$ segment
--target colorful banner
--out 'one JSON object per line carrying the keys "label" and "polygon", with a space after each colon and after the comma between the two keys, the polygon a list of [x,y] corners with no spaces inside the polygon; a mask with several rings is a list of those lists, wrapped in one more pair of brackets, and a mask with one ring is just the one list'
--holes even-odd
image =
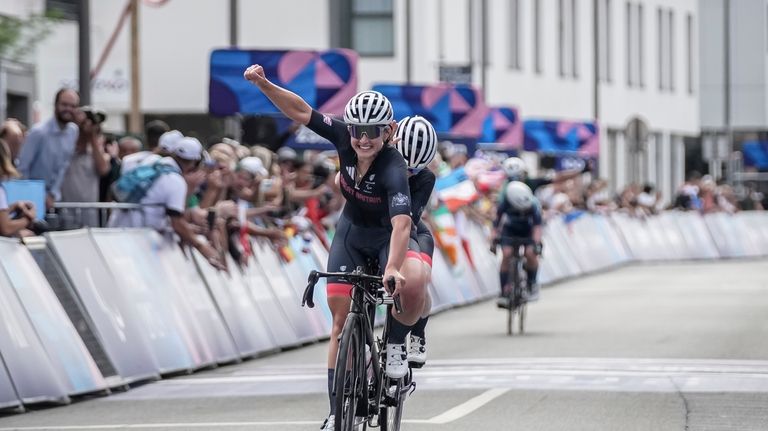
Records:
{"label": "colorful banner", "polygon": [[388,84],[373,85],[373,89],[387,96],[393,106],[396,119],[400,119],[406,116],[419,115],[424,117],[430,121],[437,132],[477,139],[481,136],[484,122],[489,110],[484,102],[482,94],[477,88],[467,85],[455,85],[443,83],[437,85],[427,86]]}
{"label": "colorful banner", "polygon": [[564,153],[577,154],[581,156],[595,157],[599,155],[599,130],[597,124],[592,122],[549,121],[538,120],[525,120],[524,125],[524,150],[542,153]]}
{"label": "colorful banner", "polygon": [[482,125],[482,134],[479,139],[483,142],[492,143],[498,143],[495,148],[501,150],[518,150],[522,149],[523,143],[523,124],[519,115],[518,109],[513,107],[490,107]]}
{"label": "colorful banner", "polygon": [[237,113],[246,114],[275,113],[279,111],[257,87],[243,78],[244,71],[252,64],[259,64],[263,66],[267,78],[274,83],[299,95],[311,106],[320,112],[341,115],[345,104],[357,91],[357,55],[354,51],[345,49],[336,49],[325,51],[271,51],[223,49],[212,51],[210,62],[209,109],[210,114],[218,116],[229,116]]}

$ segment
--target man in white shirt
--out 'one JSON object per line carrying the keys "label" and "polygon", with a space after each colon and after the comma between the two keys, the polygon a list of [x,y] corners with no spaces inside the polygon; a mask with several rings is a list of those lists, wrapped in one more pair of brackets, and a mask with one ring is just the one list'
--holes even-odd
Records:
{"label": "man in white shirt", "polygon": [[162,158],[155,162],[172,167],[169,171],[158,176],[149,188],[140,202],[142,208],[138,210],[123,210],[115,211],[110,219],[109,226],[114,227],[151,227],[167,237],[177,234],[183,243],[187,243],[198,249],[212,265],[218,268],[223,267],[218,253],[211,245],[197,237],[184,217],[187,195],[187,183],[184,176],[193,172],[198,169],[202,159],[203,149],[199,141],[194,138],[185,137],[177,140],[171,156]]}

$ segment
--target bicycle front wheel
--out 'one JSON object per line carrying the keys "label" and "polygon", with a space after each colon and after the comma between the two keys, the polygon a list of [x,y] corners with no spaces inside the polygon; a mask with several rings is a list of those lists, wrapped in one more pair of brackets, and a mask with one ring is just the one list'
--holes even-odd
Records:
{"label": "bicycle front wheel", "polygon": [[387,386],[384,387],[386,394],[384,398],[384,402],[380,410],[379,422],[380,420],[381,431],[399,431],[402,417],[405,398],[403,383],[403,379],[398,379],[396,382],[389,379],[384,379],[389,381]]}
{"label": "bicycle front wheel", "polygon": [[336,363],[334,383],[336,421],[335,426],[335,431],[352,431],[356,429],[356,414],[359,402],[367,402],[364,398],[364,385],[367,384],[365,376],[365,348],[361,337],[362,333],[361,320],[354,315],[350,315],[344,327],[339,345]]}

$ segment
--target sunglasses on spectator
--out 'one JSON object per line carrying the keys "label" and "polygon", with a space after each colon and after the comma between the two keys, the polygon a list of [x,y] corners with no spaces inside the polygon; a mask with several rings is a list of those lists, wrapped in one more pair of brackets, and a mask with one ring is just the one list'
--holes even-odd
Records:
{"label": "sunglasses on spectator", "polygon": [[383,129],[387,126],[379,125],[348,125],[348,129],[351,136],[355,139],[361,139],[365,135],[370,139],[376,139],[382,135]]}

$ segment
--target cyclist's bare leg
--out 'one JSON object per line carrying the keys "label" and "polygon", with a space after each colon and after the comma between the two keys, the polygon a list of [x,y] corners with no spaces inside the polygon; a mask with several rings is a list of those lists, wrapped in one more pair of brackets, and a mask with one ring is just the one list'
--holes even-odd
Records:
{"label": "cyclist's bare leg", "polygon": [[428,274],[425,273],[423,261],[417,257],[407,257],[405,261],[401,272],[406,280],[405,284],[401,290],[400,299],[403,308],[402,313],[397,314],[393,307],[392,315],[396,320],[406,326],[411,326],[416,323],[423,313],[427,292],[426,282]]}
{"label": "cyclist's bare leg", "polygon": [[525,251],[526,262],[525,267],[528,277],[529,285],[535,284],[539,265],[539,259],[537,254],[536,254],[533,246],[529,245],[530,246],[526,246]]}
{"label": "cyclist's bare leg", "polygon": [[502,246],[502,260],[499,273],[500,279],[501,293],[502,297],[505,291],[505,287],[509,281],[509,268],[511,261],[513,253],[513,248],[510,246]]}

